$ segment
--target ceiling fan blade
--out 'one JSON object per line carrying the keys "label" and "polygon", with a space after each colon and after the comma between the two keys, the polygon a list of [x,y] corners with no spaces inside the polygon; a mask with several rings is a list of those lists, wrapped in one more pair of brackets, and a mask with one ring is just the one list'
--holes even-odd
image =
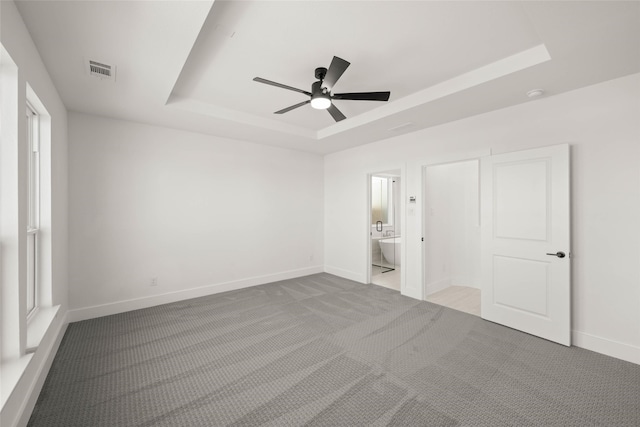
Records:
{"label": "ceiling fan blade", "polygon": [[273,113],[276,114],[282,114],[297,108],[310,103],[312,101],[308,100],[294,105],[275,112]]}
{"label": "ceiling fan blade", "polygon": [[345,100],[358,100],[381,101],[388,101],[390,96],[390,92],[359,92],[357,93],[347,93],[333,94],[332,98],[336,99]]}
{"label": "ceiling fan blade", "polygon": [[328,107],[328,112],[329,112],[336,122],[346,119],[346,117],[340,110],[332,104]]}
{"label": "ceiling fan blade", "polygon": [[252,80],[258,82],[286,89],[305,94],[306,95],[311,96],[310,92],[299,89],[289,86],[275,82],[258,77],[256,77]]}
{"label": "ceiling fan blade", "polygon": [[338,57],[334,56],[334,57],[326,73],[325,77],[323,81],[322,87],[331,90],[332,88],[348,67],[349,67],[350,63]]}

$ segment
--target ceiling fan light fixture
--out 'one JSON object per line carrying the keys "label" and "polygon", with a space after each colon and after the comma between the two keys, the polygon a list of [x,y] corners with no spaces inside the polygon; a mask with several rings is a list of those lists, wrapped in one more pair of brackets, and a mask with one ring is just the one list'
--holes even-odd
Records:
{"label": "ceiling fan light fixture", "polygon": [[327,109],[329,108],[331,104],[331,100],[327,97],[322,95],[318,95],[311,98],[311,104],[312,108],[317,109]]}

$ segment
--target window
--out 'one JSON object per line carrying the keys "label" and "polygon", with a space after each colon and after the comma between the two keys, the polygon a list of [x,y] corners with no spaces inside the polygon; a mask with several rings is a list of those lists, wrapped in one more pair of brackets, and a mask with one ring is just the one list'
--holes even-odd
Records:
{"label": "window", "polygon": [[393,225],[393,210],[392,183],[393,179],[384,177],[372,176],[372,224],[375,225],[377,221],[381,221],[385,225]]}
{"label": "window", "polygon": [[39,232],[40,184],[40,170],[39,147],[40,138],[39,129],[39,116],[31,106],[27,104],[26,116],[27,130],[28,160],[28,199],[27,244],[27,314],[28,316],[34,313],[38,305],[38,283],[39,279],[38,268],[38,260],[39,246],[38,237]]}

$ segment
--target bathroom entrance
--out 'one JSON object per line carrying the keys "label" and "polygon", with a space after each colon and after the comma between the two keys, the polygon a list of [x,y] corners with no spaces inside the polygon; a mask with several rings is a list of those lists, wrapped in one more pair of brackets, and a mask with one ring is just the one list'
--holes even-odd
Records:
{"label": "bathroom entrance", "polygon": [[479,160],[462,161],[423,167],[424,251],[424,290],[425,300],[472,314],[480,316],[481,294],[481,269],[481,243],[479,181]]}
{"label": "bathroom entrance", "polygon": [[400,291],[401,279],[401,265],[400,261],[402,249],[400,231],[400,198],[401,194],[400,190],[401,170],[392,170],[371,174],[370,179],[370,272],[371,283]]}

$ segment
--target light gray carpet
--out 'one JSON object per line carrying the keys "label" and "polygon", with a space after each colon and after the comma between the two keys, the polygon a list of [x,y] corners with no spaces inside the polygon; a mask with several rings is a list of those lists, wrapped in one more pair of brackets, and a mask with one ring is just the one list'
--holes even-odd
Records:
{"label": "light gray carpet", "polygon": [[373,285],[364,285],[324,273],[311,276],[70,324],[30,420],[30,426],[301,426],[458,426],[543,426],[640,426],[640,366],[577,348],[567,348],[454,310],[404,297],[394,291]]}

